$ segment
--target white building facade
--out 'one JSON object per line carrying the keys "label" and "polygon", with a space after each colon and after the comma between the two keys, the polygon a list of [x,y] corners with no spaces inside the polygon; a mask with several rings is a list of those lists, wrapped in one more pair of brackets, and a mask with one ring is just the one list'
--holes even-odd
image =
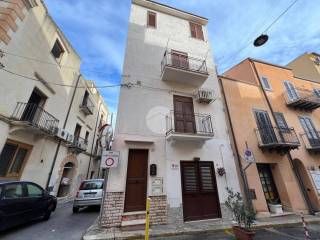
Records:
{"label": "white building facade", "polygon": [[0,163],[0,179],[12,179],[32,181],[50,190],[51,193],[59,197],[73,197],[82,179],[98,177],[99,171],[98,153],[96,143],[99,127],[106,123],[108,116],[108,108],[92,81],[85,80],[80,73],[80,58],[71,45],[49,15],[45,6],[42,1],[22,1],[6,2],[0,2],[0,6],[8,11],[0,12],[1,21],[0,48],[3,55],[0,59],[2,66],[0,70]]}
{"label": "white building facade", "polygon": [[101,222],[103,227],[116,227],[143,224],[146,197],[151,197],[151,224],[175,224],[189,221],[228,217],[224,204],[227,196],[226,187],[239,191],[239,182],[235,161],[229,140],[222,100],[206,27],[207,19],[151,1],[141,0],[132,1],[122,83],[128,86],[121,89],[113,147],[113,151],[120,151],[120,160],[117,167],[109,170],[107,189]]}

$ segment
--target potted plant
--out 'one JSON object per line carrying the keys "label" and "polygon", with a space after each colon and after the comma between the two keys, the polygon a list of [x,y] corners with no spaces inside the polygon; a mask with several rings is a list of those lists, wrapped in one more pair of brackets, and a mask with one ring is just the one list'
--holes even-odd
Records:
{"label": "potted plant", "polygon": [[227,208],[232,212],[237,224],[236,226],[233,226],[233,231],[236,238],[236,239],[241,240],[250,240],[254,239],[255,233],[255,232],[251,230],[252,223],[254,222],[256,214],[254,210],[250,207],[246,206],[243,202],[243,200],[240,193],[238,192],[233,192],[231,189],[227,188],[228,196],[228,197],[225,203]]}
{"label": "potted plant", "polygon": [[283,214],[283,211],[282,204],[279,203],[279,199],[275,199],[275,200],[269,202],[268,205],[270,212],[277,214]]}

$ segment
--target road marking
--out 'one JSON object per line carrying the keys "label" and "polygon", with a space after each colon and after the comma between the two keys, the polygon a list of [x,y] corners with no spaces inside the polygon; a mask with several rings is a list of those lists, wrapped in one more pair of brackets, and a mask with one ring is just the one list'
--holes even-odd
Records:
{"label": "road marking", "polygon": [[229,229],[226,229],[224,230],[225,234],[232,236],[234,236],[233,232]]}

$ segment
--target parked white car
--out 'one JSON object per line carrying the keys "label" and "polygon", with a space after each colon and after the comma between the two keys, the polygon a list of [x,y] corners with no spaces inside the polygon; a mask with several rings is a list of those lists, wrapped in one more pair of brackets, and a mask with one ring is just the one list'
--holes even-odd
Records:
{"label": "parked white car", "polygon": [[73,209],[73,213],[78,213],[81,207],[92,206],[97,206],[101,205],[102,198],[103,194],[103,191],[104,179],[89,179],[91,180],[86,180],[81,183],[81,184],[74,200]]}

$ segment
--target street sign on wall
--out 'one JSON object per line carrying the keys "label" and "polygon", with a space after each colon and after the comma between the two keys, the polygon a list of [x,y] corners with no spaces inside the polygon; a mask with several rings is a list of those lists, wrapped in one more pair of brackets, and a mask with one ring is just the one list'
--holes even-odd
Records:
{"label": "street sign on wall", "polygon": [[119,159],[120,153],[119,151],[108,151],[104,150],[102,153],[101,159],[101,163],[100,167],[103,168],[113,168],[117,167]]}
{"label": "street sign on wall", "polygon": [[251,149],[247,148],[248,149],[245,149],[244,153],[244,157],[246,161],[250,163],[254,163],[255,161],[253,153]]}

